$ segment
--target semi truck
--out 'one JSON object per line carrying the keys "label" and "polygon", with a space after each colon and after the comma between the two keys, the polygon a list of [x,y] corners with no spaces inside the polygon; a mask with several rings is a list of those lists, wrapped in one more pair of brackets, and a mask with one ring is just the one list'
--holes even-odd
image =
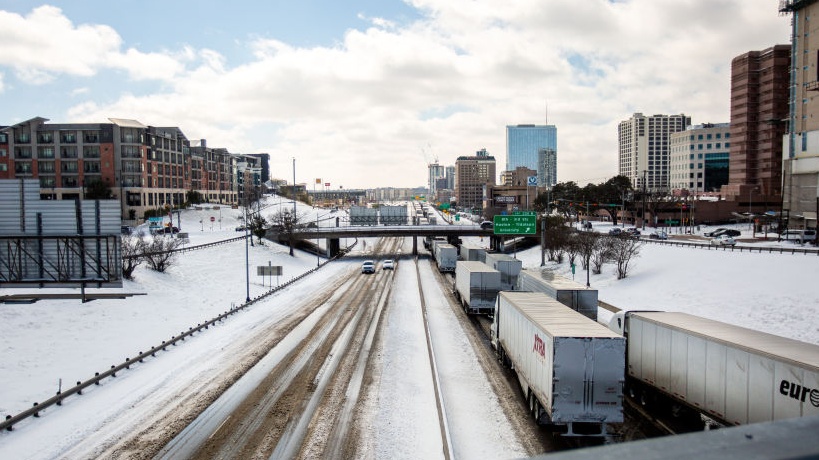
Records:
{"label": "semi truck", "polygon": [[439,272],[454,272],[456,268],[457,256],[457,248],[452,245],[444,243],[435,245],[435,257]]}
{"label": "semi truck", "polygon": [[485,253],[485,263],[491,267],[501,272],[501,286],[502,290],[515,290],[518,280],[518,276],[522,268],[522,261],[506,254],[500,253]]}
{"label": "semi truck", "polygon": [[501,291],[498,296],[491,331],[492,344],[503,364],[513,369],[517,376],[529,409],[538,423],[563,436],[588,436],[605,438],[609,435],[608,424],[623,422],[623,392],[626,342],[623,336],[567,307],[544,293],[537,292]]}
{"label": "semi truck", "polygon": [[567,306],[596,321],[598,304],[598,291],[559,275],[549,270],[529,269],[523,269],[518,276],[518,284],[516,290],[536,292],[543,292]]}
{"label": "semi truck", "polygon": [[455,273],[455,296],[461,303],[465,311],[470,314],[492,313],[495,307],[496,298],[500,290],[501,276],[500,272],[480,262],[474,261],[457,261]]}
{"label": "semi truck", "polygon": [[621,311],[612,316],[609,327],[624,334],[627,340],[627,389],[639,402],[647,406],[670,407],[676,411],[688,408],[720,424],[739,425],[807,416],[819,416],[819,346],[680,312],[653,312]]}
{"label": "semi truck", "polygon": [[474,245],[468,244],[462,244],[460,247],[460,259],[466,261],[474,261],[485,262],[486,250],[485,248]]}

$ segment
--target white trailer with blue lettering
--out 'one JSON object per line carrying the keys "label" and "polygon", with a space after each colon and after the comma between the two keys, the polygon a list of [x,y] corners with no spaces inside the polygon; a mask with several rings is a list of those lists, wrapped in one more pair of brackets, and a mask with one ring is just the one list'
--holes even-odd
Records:
{"label": "white trailer with blue lettering", "polygon": [[541,292],[501,291],[498,296],[492,327],[492,342],[502,363],[515,370],[530,410],[538,423],[566,436],[608,436],[607,424],[623,422],[623,387],[625,368],[625,338],[604,326],[588,318]]}
{"label": "white trailer with blue lettering", "polygon": [[661,398],[680,403],[720,423],[738,425],[808,416],[819,416],[819,346],[680,312],[619,312],[611,318],[610,328],[624,334],[627,340],[627,385],[629,390],[642,404],[662,406]]}

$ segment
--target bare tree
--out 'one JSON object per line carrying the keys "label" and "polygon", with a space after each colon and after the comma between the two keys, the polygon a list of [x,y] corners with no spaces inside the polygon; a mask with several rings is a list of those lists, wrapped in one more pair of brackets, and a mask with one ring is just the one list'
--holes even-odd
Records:
{"label": "bare tree", "polygon": [[597,274],[601,274],[603,264],[612,259],[612,237],[604,236],[600,236],[595,243],[591,259],[592,273]]}
{"label": "bare tree", "polygon": [[135,237],[131,235],[123,235],[121,239],[122,269],[122,274],[125,279],[132,280],[135,269],[144,262],[144,258],[143,254],[147,245],[142,237]]}
{"label": "bare tree", "polygon": [[545,218],[545,246],[543,249],[548,252],[548,259],[552,261],[561,261],[565,249],[569,238],[571,230],[565,224],[565,220],[559,216],[549,216]]}
{"label": "bare tree", "polygon": [[294,234],[295,230],[299,228],[300,222],[304,220],[305,214],[296,214],[293,210],[287,209],[281,209],[270,217],[270,222],[272,226],[278,229],[279,233],[285,235],[289,243],[290,248],[289,252],[291,256],[294,256],[295,236]]}
{"label": "bare tree", "polygon": [[600,235],[595,232],[578,232],[576,235],[576,243],[578,246],[578,253],[581,258],[582,266],[587,272],[587,286],[590,286],[589,275],[590,261],[592,256],[594,253],[597,240],[600,239]]}
{"label": "bare tree", "polygon": [[623,279],[627,276],[630,262],[633,258],[638,256],[641,247],[643,243],[636,238],[621,235],[612,239],[611,252],[612,250],[612,260],[616,261],[618,279]]}
{"label": "bare tree", "polygon": [[145,250],[143,256],[148,265],[154,270],[160,272],[164,272],[175,262],[176,252],[173,251],[182,245],[182,240],[175,238],[171,235],[154,235],[150,241],[145,246]]}
{"label": "bare tree", "polygon": [[564,247],[567,255],[568,259],[570,265],[575,265],[576,260],[581,250],[576,233],[571,233],[567,239]]}

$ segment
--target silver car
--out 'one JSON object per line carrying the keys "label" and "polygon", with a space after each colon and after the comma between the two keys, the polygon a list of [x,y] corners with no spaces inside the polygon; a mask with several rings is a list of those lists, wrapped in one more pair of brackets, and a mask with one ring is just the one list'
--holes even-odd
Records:
{"label": "silver car", "polygon": [[715,245],[726,246],[724,245],[732,246],[736,246],[736,242],[732,237],[725,235],[720,235],[710,240],[710,244]]}

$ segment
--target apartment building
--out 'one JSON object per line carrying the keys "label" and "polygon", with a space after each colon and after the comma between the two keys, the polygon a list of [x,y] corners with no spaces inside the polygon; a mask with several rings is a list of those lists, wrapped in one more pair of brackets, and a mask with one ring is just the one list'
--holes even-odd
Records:
{"label": "apartment building", "polygon": [[766,201],[779,202],[782,191],[782,140],[787,130],[789,71],[791,49],[789,45],[777,45],[764,50],[748,52],[734,58],[731,64],[731,139],[729,173],[729,183],[721,189],[721,194],[729,199],[750,199],[757,202]]}
{"label": "apartment building", "polygon": [[[239,187],[247,181],[239,181],[239,171],[250,171],[249,180],[254,185],[261,182],[259,159],[248,156],[231,155],[226,149],[208,149],[204,140],[194,148],[184,134],[178,127],[157,127],[145,125],[135,120],[110,118],[108,123],[48,123],[48,119],[37,117],[10,126],[0,127],[0,178],[34,178],[39,180],[41,198],[58,200],[82,198],[86,186],[98,181],[107,185],[116,199],[120,200],[123,220],[134,221],[143,217],[146,210],[180,206],[186,201],[188,191],[198,192],[206,201],[232,205],[239,203]],[[241,169],[238,165],[240,161],[245,164]]]}
{"label": "apartment building", "polygon": [[641,113],[635,113],[631,118],[620,122],[618,126],[618,170],[619,174],[629,178],[635,189],[645,189],[649,192],[669,192],[670,142],[669,138],[671,134],[685,130],[691,123],[690,117],[683,114],[677,115],[660,115],[645,116]]}

